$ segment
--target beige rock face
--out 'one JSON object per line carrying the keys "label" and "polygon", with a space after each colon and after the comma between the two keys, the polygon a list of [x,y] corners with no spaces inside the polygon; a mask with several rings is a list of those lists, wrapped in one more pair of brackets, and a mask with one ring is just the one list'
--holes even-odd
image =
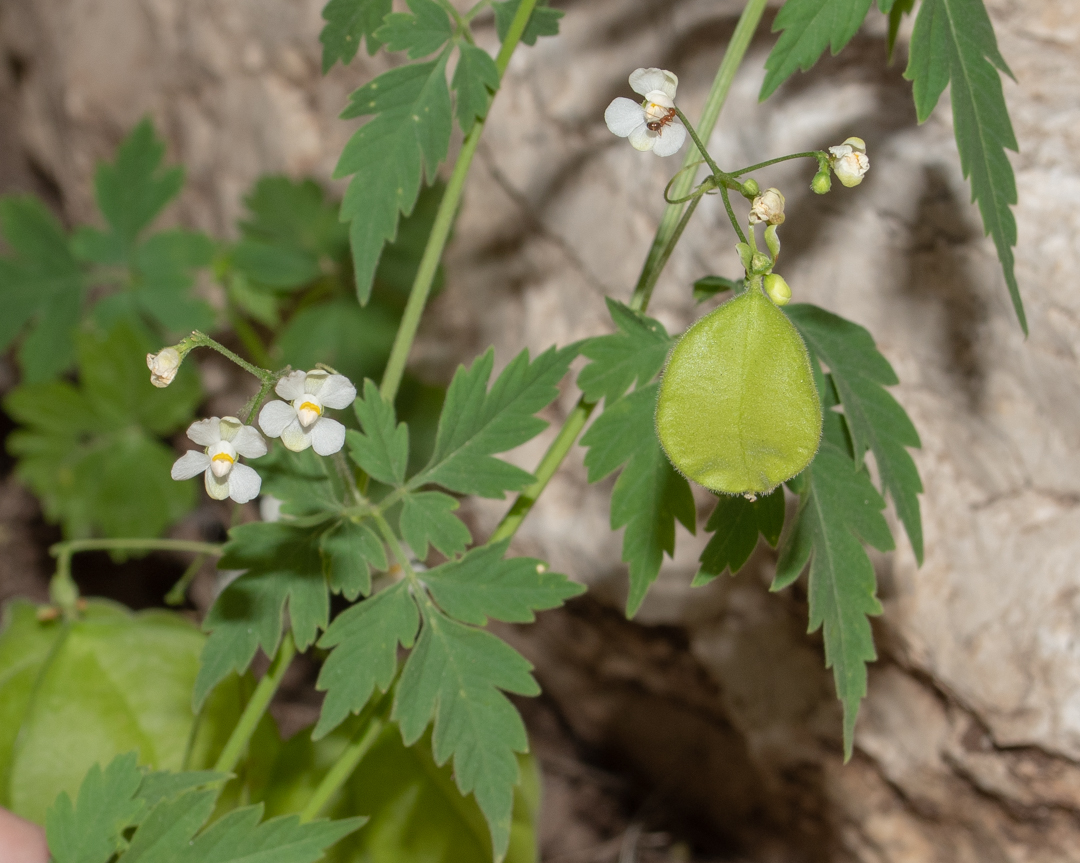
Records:
{"label": "beige rock face", "polygon": [[[574,733],[631,761],[643,775],[678,785],[704,819],[760,860],[959,861],[1080,861],[1080,374],[1080,295],[1074,286],[1080,263],[1080,8],[1071,0],[992,0],[1001,47],[1020,84],[1004,82],[1022,153],[1013,158],[1019,189],[1017,269],[1032,334],[1025,340],[1014,318],[992,244],[985,239],[956,155],[947,103],[919,128],[899,65],[886,69],[879,13],[843,53],[788,83],[763,107],[755,100],[772,36],[756,40],[709,145],[723,167],[864,137],[873,167],[862,187],[813,196],[808,163],[775,167],[757,178],[787,195],[781,271],[799,301],[815,302],[867,326],[902,379],[895,393],[920,429],[926,559],[920,568],[903,536],[896,552],[876,559],[886,613],[875,627],[883,659],[874,667],[851,765],[839,764],[839,714],[817,638],[807,636],[800,594],[767,595],[771,556],[761,550],[741,576],[692,593],[688,587],[703,540],[683,533],[637,621],[682,632],[676,659],[643,649],[659,631],[576,612],[552,614],[518,636]],[[517,52],[488,124],[448,260],[447,288],[427,316],[415,364],[438,379],[491,343],[503,363],[524,346],[534,351],[610,329],[602,297],[628,298],[663,206],[661,191],[680,161],[637,152],[607,132],[601,115],[635,66],[658,65],[677,71],[682,109],[696,117],[742,4],[725,0],[581,0],[567,3],[562,36]],[[190,186],[171,218],[218,233],[230,231],[245,189],[263,171],[312,174],[326,181],[353,125],[335,119],[349,91],[385,66],[380,56],[319,76],[319,0],[8,0],[0,9],[0,41],[7,56],[0,88],[0,154],[11,154],[2,176],[10,188],[53,182],[71,219],[90,213],[91,171],[136,120],[150,112],[170,141],[170,157],[188,166]],[[591,584],[594,596],[617,608],[626,590],[618,537],[607,528],[610,483],[589,488],[576,451],[518,535],[518,547]],[[696,317],[689,284],[706,273],[738,274],[732,236],[718,200],[705,200],[657,288],[651,311],[674,332]],[[502,513],[501,504],[471,506],[475,525],[490,530]],[[512,457],[532,468],[553,435],[551,431]],[[557,420],[577,397],[568,391],[550,416]],[[608,645],[627,645],[621,670]]]}

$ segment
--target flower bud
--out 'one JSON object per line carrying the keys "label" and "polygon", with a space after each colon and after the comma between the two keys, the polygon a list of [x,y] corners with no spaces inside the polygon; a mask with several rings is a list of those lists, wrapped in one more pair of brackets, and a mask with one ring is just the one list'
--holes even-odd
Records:
{"label": "flower bud", "polygon": [[814,192],[819,195],[823,195],[829,192],[831,188],[831,176],[828,170],[818,172],[812,180],[811,187]]}
{"label": "flower bud", "polygon": [[762,194],[754,198],[749,217],[750,224],[756,224],[760,222],[765,222],[770,225],[781,225],[785,219],[784,211],[785,199],[783,194],[776,188],[769,188]]}
{"label": "flower bud", "polygon": [[791,290],[783,277],[774,273],[770,273],[764,277],[764,288],[766,293],[773,302],[778,306],[783,306],[789,303],[791,298]]}
{"label": "flower bud", "polygon": [[760,187],[756,180],[751,178],[745,181],[742,185],[741,193],[747,198],[752,199],[760,194]]}
{"label": "flower bud", "polygon": [[174,379],[182,361],[180,353],[174,347],[166,347],[156,354],[147,354],[146,361],[151,373],[151,381],[154,386],[161,388],[167,387]]}
{"label": "flower bud", "polygon": [[848,137],[843,144],[829,148],[830,158],[830,165],[843,185],[847,187],[852,187],[861,183],[869,168],[869,161],[865,153],[865,142],[859,137]]}
{"label": "flower bud", "polygon": [[770,256],[761,252],[757,252],[753,254],[751,262],[751,274],[760,274],[768,272],[772,267],[774,262]]}

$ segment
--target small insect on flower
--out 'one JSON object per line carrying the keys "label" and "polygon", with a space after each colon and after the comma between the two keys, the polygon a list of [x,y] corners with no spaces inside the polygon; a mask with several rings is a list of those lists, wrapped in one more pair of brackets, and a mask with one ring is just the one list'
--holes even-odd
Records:
{"label": "small insect on flower", "polygon": [[658,156],[671,156],[680,149],[686,138],[686,129],[678,120],[674,100],[678,83],[678,77],[672,72],[655,68],[639,68],[630,75],[629,82],[632,89],[644,97],[644,101],[640,103],[623,97],[616,98],[605,111],[605,121],[610,131],[619,136],[628,138],[632,146],[641,151],[651,150]]}
{"label": "small insect on flower", "polygon": [[339,422],[323,415],[324,408],[343,409],[352,404],[356,397],[356,388],[345,376],[320,370],[295,371],[278,381],[274,391],[285,401],[271,401],[264,406],[259,415],[259,426],[268,437],[279,437],[288,449],[298,452],[311,447],[318,454],[324,456],[332,455],[341,449],[345,440],[345,427]]}
{"label": "small insect on flower", "polygon": [[187,480],[203,472],[206,491],[211,498],[218,500],[231,498],[238,503],[245,503],[257,497],[261,488],[261,478],[255,470],[238,462],[238,457],[257,458],[266,454],[268,446],[255,427],[242,424],[237,418],[227,416],[222,418],[214,417],[194,422],[187,431],[188,438],[205,447],[204,451],[190,450],[174,463],[170,474],[174,480]]}

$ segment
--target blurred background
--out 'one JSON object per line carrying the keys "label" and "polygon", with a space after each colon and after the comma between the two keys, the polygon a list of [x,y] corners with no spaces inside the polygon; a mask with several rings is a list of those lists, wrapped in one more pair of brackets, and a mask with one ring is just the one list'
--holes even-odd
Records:
{"label": "blurred background", "polygon": [[[897,551],[875,558],[885,615],[874,623],[878,648],[851,764],[841,766],[840,714],[818,636],[808,636],[802,588],[768,594],[774,555],[762,546],[739,576],[689,590],[703,542],[680,529],[678,548],[633,623],[621,614],[627,585],[618,536],[607,527],[610,484],[586,485],[581,451],[574,452],[516,538],[516,548],[591,586],[588,595],[506,634],[535,664],[544,695],[521,703],[544,774],[541,850],[546,861],[668,860],[823,861],[1080,861],[1080,294],[1080,7],[1072,0],[988,0],[1001,48],[1018,81],[1004,84],[1021,151],[1012,158],[1019,184],[1017,271],[1031,327],[1026,341],[1014,318],[992,244],[985,238],[956,154],[946,96],[929,122],[916,125],[901,40],[893,66],[885,65],[885,18],[876,12],[843,53],[790,80],[764,106],[757,103],[774,4],[736,81],[709,148],[723,168],[864,137],[873,166],[865,184],[817,198],[808,189],[813,167],[791,163],[757,175],[788,197],[780,268],[798,301],[811,301],[867,326],[901,378],[895,393],[920,430],[926,560],[920,569],[900,530]],[[0,194],[35,193],[67,226],[94,221],[93,170],[148,115],[188,182],[160,223],[236,239],[255,182],[267,174],[314,179],[330,199],[342,192],[329,175],[356,122],[336,119],[350,92],[387,66],[383,54],[320,74],[321,0],[4,0],[0,5]],[[414,416],[427,417],[455,368],[493,343],[498,361],[610,330],[603,297],[628,298],[663,207],[662,188],[678,163],[633,151],[604,128],[602,111],[638,66],[661,66],[680,75],[680,106],[695,118],[742,6],[728,0],[556,0],[565,13],[560,36],[517,51],[491,114],[445,264],[444,288],[427,312],[412,363]],[[61,538],[0,455],[0,597],[46,598],[49,544]],[[738,275],[731,232],[716,198],[705,200],[659,283],[651,311],[675,332],[710,307],[694,307],[690,285],[704,274]],[[159,605],[185,564],[160,555],[118,566],[88,554],[74,572],[84,593],[112,596],[138,608]],[[297,664],[275,710],[284,733],[295,733],[318,715],[310,668]],[[250,391],[226,365],[209,358],[200,367],[209,412],[235,412]],[[206,501],[175,528],[172,535],[218,539],[227,525],[226,510]],[[504,505],[469,501],[467,518],[479,538],[495,527]],[[364,329],[362,374],[377,375],[386,327]],[[209,570],[196,579],[189,612],[205,611],[214,590]],[[510,457],[531,470],[552,438],[552,430]],[[20,383],[11,356],[0,361],[0,395]],[[556,422],[578,398],[571,384],[547,417]],[[382,288],[392,333],[395,275],[387,270]],[[222,301],[211,283],[199,286],[211,303]]]}

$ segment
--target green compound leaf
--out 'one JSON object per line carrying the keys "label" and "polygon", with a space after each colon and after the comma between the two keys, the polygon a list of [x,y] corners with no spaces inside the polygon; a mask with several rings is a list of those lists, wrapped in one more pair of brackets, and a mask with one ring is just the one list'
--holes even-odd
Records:
{"label": "green compound leaf", "polygon": [[916,466],[906,447],[919,448],[921,444],[916,429],[905,411],[885,388],[899,382],[889,362],[879,353],[869,332],[860,326],[812,305],[794,304],[785,308],[785,312],[797,327],[814,355],[828,366],[844,410],[844,417],[853,442],[856,467],[861,466],[867,449],[873,452],[880,476],[883,490],[891,496],[919,563],[923,561],[923,539],[919,496],[923,488]]}
{"label": "green compound leaf", "polygon": [[313,732],[313,739],[320,739],[338,726],[351,713],[359,713],[368,702],[377,686],[382,693],[388,690],[396,675],[398,646],[412,647],[419,625],[419,614],[406,582],[401,581],[339,614],[319,641],[319,648],[332,649],[320,672],[316,688],[327,692],[319,720]]}
{"label": "green compound leaf", "polygon": [[492,94],[499,88],[500,78],[497,66],[489,54],[477,46],[461,43],[459,60],[452,79],[452,87],[456,94],[456,112],[459,124],[463,132],[468,134],[476,120],[485,118],[491,102]]}
{"label": "green compound leaf", "polygon": [[850,455],[841,417],[832,410],[827,398],[825,431],[821,447],[811,467],[799,478],[800,506],[793,528],[782,543],[772,590],[780,590],[794,582],[809,562],[809,633],[823,626],[827,668],[832,667],[838,697],[843,704],[845,760],[851,757],[854,729],[860,701],[866,694],[866,663],[877,658],[868,616],[882,613],[876,594],[876,574],[860,540],[884,552],[894,548],[892,537],[882,513],[884,501],[873,486],[865,467],[858,468]]}
{"label": "green compound leaf", "polygon": [[696,511],[688,482],[672,468],[656,437],[654,416],[659,384],[650,384],[617,401],[606,409],[582,438],[582,445],[589,448],[585,461],[589,482],[598,482],[625,464],[612,492],[611,523],[613,530],[625,526],[622,559],[629,565],[630,589],[627,601],[627,615],[632,616],[639,608],[650,585],[657,577],[664,553],[674,554],[676,518],[693,534],[696,529]]}
{"label": "green compound leaf", "polygon": [[559,396],[558,385],[578,351],[577,344],[562,349],[550,348],[530,363],[528,351],[523,351],[510,362],[488,390],[487,386],[494,364],[494,350],[490,349],[473,363],[471,368],[459,367],[449,387],[438,427],[435,450],[429,465],[410,481],[410,488],[433,482],[458,493],[502,499],[505,491],[519,491],[533,480],[532,474],[494,457],[495,453],[505,452],[533,438],[547,427],[547,422],[533,416]]}
{"label": "green compound leaf", "polygon": [[634,311],[616,300],[606,297],[606,303],[618,330],[615,334],[590,338],[582,343],[581,353],[593,361],[579,373],[577,382],[587,400],[596,403],[603,397],[609,406],[636,382],[639,386],[649,383],[662,368],[673,341],[659,322]]}
{"label": "green compound leaf", "polygon": [[197,709],[212,688],[232,671],[243,672],[247,668],[260,646],[269,657],[275,654],[281,637],[285,607],[287,602],[292,633],[298,650],[302,651],[315,640],[319,630],[326,628],[329,612],[329,600],[320,551],[320,527],[301,527],[282,522],[256,522],[233,528],[217,567],[222,570],[246,570],[222,591],[207,614],[203,627],[210,635],[202,655],[199,674],[194,688],[193,701]]}
{"label": "green compound leaf", "polygon": [[430,55],[441,48],[453,34],[453,28],[445,10],[433,0],[405,0],[412,13],[391,13],[386,16],[383,24],[374,34],[377,39],[384,43],[389,51],[407,51],[408,58],[413,60]]}
{"label": "green compound leaf", "polygon": [[378,115],[358,130],[347,144],[335,170],[335,179],[353,175],[341,206],[341,220],[350,222],[350,242],[353,255],[357,295],[362,305],[369,300],[372,282],[384,244],[396,237],[399,215],[410,215],[416,202],[424,172],[431,183],[439,164],[446,157],[452,123],[451,102],[445,71],[448,54],[445,50],[439,58],[427,63],[406,65],[385,73],[350,95],[350,104],[341,115],[343,119],[371,114]]}
{"label": "green compound leaf", "polygon": [[305,254],[316,260],[321,256],[338,259],[348,250],[347,229],[340,223],[336,207],[332,201],[328,201],[321,187],[311,179],[293,181],[290,177],[279,175],[266,175],[259,178],[252,190],[243,200],[250,216],[238,224],[243,236],[273,246]]}
{"label": "green compound leaf", "polygon": [[[533,46],[539,37],[557,35],[559,31],[559,21],[564,15],[563,11],[550,8],[547,0],[538,0],[523,32],[521,40],[525,45]],[[497,33],[500,41],[504,41],[522,0],[502,0],[502,2],[493,2],[492,7],[495,13]]]}
{"label": "green compound leaf", "polygon": [[491,545],[484,545],[472,550],[459,560],[446,563],[424,573],[422,577],[432,596],[446,614],[462,622],[482,626],[487,625],[488,617],[505,622],[526,623],[535,620],[534,612],[559,607],[568,599],[585,591],[584,585],[572,582],[563,574],[550,572],[542,561],[524,557],[504,559],[510,539]]}
{"label": "green compound leaf", "polygon": [[488,822],[496,860],[502,860],[508,848],[512,816],[514,787],[520,781],[516,754],[528,751],[526,732],[520,716],[503,691],[529,696],[540,693],[527,660],[491,633],[455,622],[426,602],[421,607],[423,626],[418,642],[408,658],[397,689],[393,711],[407,747],[419,739],[430,722],[434,720],[432,743],[435,762],[441,765],[452,757],[456,784],[463,795],[473,793]]}
{"label": "green compound leaf", "polygon": [[408,429],[405,423],[397,423],[393,405],[383,399],[376,385],[369,379],[364,382],[362,395],[353,404],[362,432],[351,430],[347,434],[350,458],[374,479],[391,486],[400,487],[404,482],[409,453],[409,442]]}
{"label": "green compound leaf", "polygon": [[204,234],[179,229],[161,232],[150,237],[134,250],[131,262],[132,284],[135,298],[143,315],[160,324],[166,332],[179,333],[196,329],[209,329],[214,323],[214,314],[206,302],[191,295],[190,290],[194,283],[193,271],[210,265],[214,250],[213,242]]}
{"label": "green compound leaf", "polygon": [[67,369],[75,358],[72,334],[81,314],[84,284],[81,270],[69,247],[68,239],[60,223],[37,199],[29,197],[8,197],[0,199],[0,228],[12,255],[0,259],[0,292],[5,310],[0,319],[0,351],[5,349],[29,322],[30,328],[18,354],[24,383],[35,383],[47,380]]}
{"label": "green compound leaf", "polygon": [[466,525],[453,514],[459,507],[459,502],[449,495],[434,491],[410,492],[404,499],[400,520],[400,528],[403,537],[419,560],[425,560],[428,555],[428,543],[448,558],[462,553],[471,541],[471,535]]}
{"label": "green compound leaf", "polygon": [[891,64],[896,43],[903,17],[913,12],[915,0],[888,0],[891,4],[890,8],[885,8],[885,4],[878,0],[883,10],[888,16],[887,56],[889,64]]}
{"label": "green compound leaf", "polygon": [[262,477],[262,495],[269,495],[282,501],[281,512],[287,515],[316,517],[325,513],[327,518],[344,506],[344,489],[339,477],[334,476],[326,460],[309,449],[296,453],[281,447],[273,447],[268,455],[258,461],[258,471]]}
{"label": "green compound leaf", "polygon": [[126,863],[143,863],[154,860],[173,860],[176,852],[188,845],[201,826],[207,821],[213,811],[217,795],[213,790],[207,790],[183,794],[178,799],[161,801],[149,814],[133,837],[131,844],[121,858]]}
{"label": "green compound leaf", "polygon": [[808,71],[818,60],[827,46],[835,56],[853,37],[863,22],[873,0],[786,0],[775,20],[772,28],[773,32],[783,31],[766,61],[767,73],[758,98],[764,100],[798,69]]}
{"label": "green compound leaf", "polygon": [[[206,828],[194,839],[187,838],[171,845],[161,842],[153,849],[139,855],[139,863],[254,863],[312,863],[321,858],[326,849],[362,826],[366,819],[361,817],[332,821],[318,821],[302,824],[297,815],[280,816],[261,823],[263,806],[259,804],[230,811]],[[189,802],[182,798],[171,808],[192,810],[198,801]],[[133,846],[137,843],[144,826],[136,833]]]}
{"label": "green compound leaf", "polygon": [[319,37],[323,46],[322,71],[324,76],[339,59],[345,66],[354,59],[362,38],[366,38],[368,53],[372,55],[377,51],[381,44],[373,35],[392,8],[392,0],[330,0],[323,9],[322,16],[326,23]]}
{"label": "green compound leaf", "polygon": [[183,369],[169,389],[158,389],[151,385],[143,357],[152,348],[147,340],[127,324],[120,324],[107,336],[82,332],[77,339],[81,386],[62,381],[24,385],[10,392],[3,403],[9,414],[24,427],[11,433],[7,449],[19,459],[15,474],[41,498],[47,520],[61,523],[66,537],[84,537],[97,532],[109,536],[155,536],[186,513],[194,501],[196,486],[172,481],[168,475],[176,454],[156,436],[171,433],[189,422],[201,395],[196,376]]}
{"label": "green compound leaf", "polygon": [[46,815],[46,834],[50,852],[56,863],[107,863],[122,845],[122,834],[134,821],[145,804],[135,796],[143,777],[137,765],[137,754],[132,752],[115,758],[104,770],[97,764],[92,766],[82,782],[75,805],[65,791],[61,793]]}
{"label": "green compound leaf", "polygon": [[388,565],[385,548],[377,534],[366,524],[344,519],[325,532],[320,539],[320,552],[328,585],[334,593],[341,593],[352,603],[360,594],[367,595],[371,592],[371,570],[384,571]]}
{"label": "green compound leaf", "polygon": [[964,176],[971,181],[973,201],[977,201],[986,232],[994,241],[1017,317],[1026,336],[1028,328],[1014,268],[1013,248],[1017,241],[1017,226],[1010,207],[1018,202],[1015,178],[1005,150],[1019,150],[1004,99],[999,70],[1013,77],[998,48],[994,32],[982,0],[926,0],[920,8],[913,33],[905,78],[912,81],[919,123],[927,120],[945,87],[950,84],[955,134]]}
{"label": "green compound leaf", "polygon": [[101,164],[94,175],[97,201],[103,215],[112,229],[112,235],[123,255],[132,247],[138,234],[152,223],[166,205],[180,193],[184,180],[184,170],[179,167],[160,169],[166,146],[157,139],[151,122],[148,118],[141,121],[119,147],[114,162]]}
{"label": "green compound leaf", "polygon": [[692,583],[694,587],[707,584],[728,569],[733,576],[739,571],[756,547],[759,532],[772,547],[777,546],[784,523],[785,509],[783,489],[778,487],[768,494],[751,501],[744,497],[721,495],[706,525],[706,530],[714,534],[700,556],[701,566]]}

